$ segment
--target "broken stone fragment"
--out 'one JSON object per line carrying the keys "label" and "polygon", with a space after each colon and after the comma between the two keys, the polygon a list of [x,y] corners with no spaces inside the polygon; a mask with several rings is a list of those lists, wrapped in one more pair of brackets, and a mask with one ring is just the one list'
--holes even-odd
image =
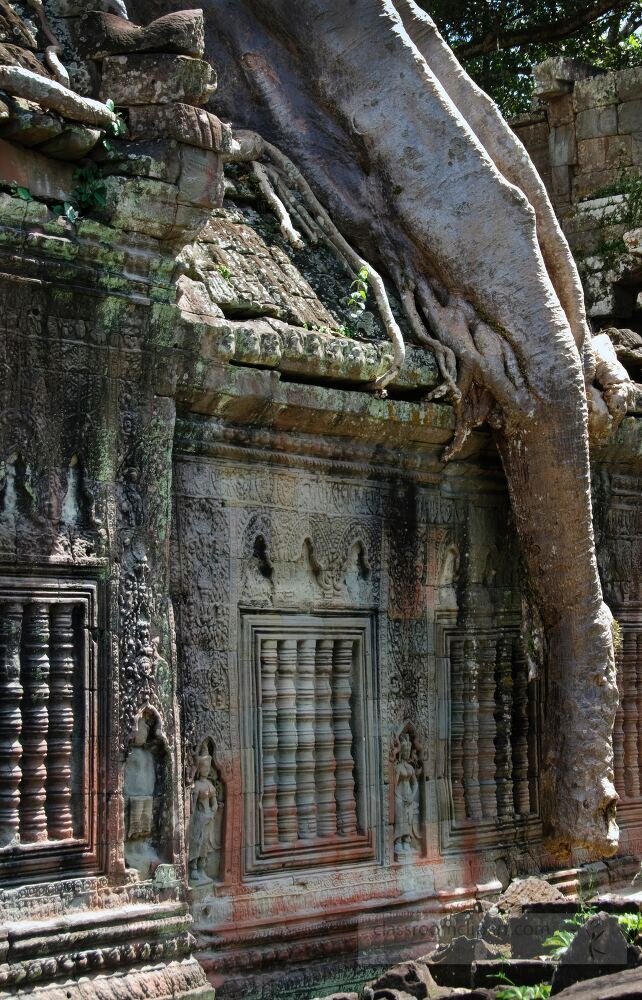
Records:
{"label": "broken stone fragment", "polygon": [[86,156],[98,142],[101,136],[101,131],[78,124],[69,124],[59,134],[49,139],[38,148],[41,152],[53,158],[72,161],[81,159]]}
{"label": "broken stone fragment", "polygon": [[222,122],[213,114],[201,108],[196,108],[183,103],[143,105],[132,107],[129,114],[130,133],[133,138],[146,139],[171,138],[190,145],[220,153],[229,153],[232,149],[232,130],[230,125]]}
{"label": "broken stone fragment", "polygon": [[32,101],[45,109],[55,110],[69,119],[94,126],[105,127],[117,121],[116,115],[100,102],[82,96],[53,80],[47,79],[21,67],[2,65],[0,69],[0,89],[12,95]]}
{"label": "broken stone fragment", "polygon": [[619,925],[616,917],[600,912],[591,917],[576,933],[571,943],[560,959],[552,981],[552,996],[575,983],[598,976],[612,974],[626,967],[628,963],[628,948],[626,939]]}
{"label": "broken stone fragment", "polygon": [[216,89],[216,77],[208,62],[186,56],[161,53],[107,56],[103,61],[103,72],[100,95],[103,100],[111,99],[117,106],[126,107],[134,105],[163,104],[173,102],[181,102],[194,105],[204,104]]}
{"label": "broken stone fragment", "polygon": [[132,23],[124,18],[108,13],[93,11],[88,12],[82,17],[78,26],[78,46],[87,58],[101,59],[109,55],[154,51],[175,53],[200,58],[204,52],[204,23],[202,10],[185,10],[168,14],[153,21],[144,27]]}
{"label": "broken stone fragment", "polygon": [[399,964],[389,969],[376,980],[369,984],[377,997],[381,990],[390,989],[404,992],[417,1000],[426,1000],[435,996],[439,991],[439,987],[431,975],[426,965],[420,962],[410,960]]}

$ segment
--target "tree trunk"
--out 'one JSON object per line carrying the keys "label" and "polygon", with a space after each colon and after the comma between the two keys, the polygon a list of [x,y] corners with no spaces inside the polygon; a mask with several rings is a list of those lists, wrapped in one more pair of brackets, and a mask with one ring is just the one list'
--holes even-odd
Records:
{"label": "tree trunk", "polygon": [[[205,0],[209,54],[220,74],[216,108],[239,126],[254,129],[289,154],[346,237],[405,288],[421,287],[427,276],[472,305],[486,325],[463,329],[460,309],[450,345],[464,363],[481,354],[472,380],[494,394],[504,427],[497,435],[535,601],[546,629],[548,652],[541,807],[550,847],[560,855],[580,845],[597,857],[616,848],[611,738],[616,702],[610,615],[602,602],[592,530],[586,406],[581,356],[585,319],[579,278],[541,183],[525,153],[487,100],[463,73],[426,17],[408,0]],[[526,407],[499,389],[510,385],[508,357],[511,352],[530,403]],[[145,15],[160,14],[163,4],[146,2]]]}

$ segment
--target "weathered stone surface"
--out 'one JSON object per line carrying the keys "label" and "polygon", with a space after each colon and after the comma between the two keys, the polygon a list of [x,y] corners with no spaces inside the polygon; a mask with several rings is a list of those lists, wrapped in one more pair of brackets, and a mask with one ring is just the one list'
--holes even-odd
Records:
{"label": "weathered stone surface", "polygon": [[590,67],[563,56],[556,56],[539,63],[534,70],[535,85],[534,90],[535,96],[544,99],[556,98],[572,91],[574,82],[592,76],[594,71]]}
{"label": "weathered stone surface", "polygon": [[637,1000],[641,994],[641,974],[639,969],[629,969],[598,978],[594,978],[574,984],[557,995],[564,1000],[605,1000]]}
{"label": "weathered stone surface", "polygon": [[209,212],[207,207],[197,207],[181,201],[177,186],[151,179],[110,176],[105,179],[107,205],[103,213],[115,228],[147,235],[159,239],[194,238],[206,223]]}
{"label": "weathered stone surface", "polygon": [[54,79],[48,68],[38,59],[36,55],[27,49],[5,42],[0,42],[0,64],[19,66],[47,79]]}
{"label": "weathered stone surface", "polygon": [[628,101],[618,106],[618,128],[621,133],[642,132],[642,99]]}
{"label": "weathered stone surface", "polygon": [[575,983],[598,976],[611,974],[626,966],[628,959],[626,939],[615,918],[602,912],[591,917],[576,933],[570,945],[560,960],[552,980],[552,995],[556,995]]}
{"label": "weathered stone surface", "polygon": [[34,197],[61,201],[69,197],[75,184],[73,177],[73,168],[62,163],[56,163],[34,151],[25,149],[0,139],[0,176],[5,183],[14,183],[29,190]]}
{"label": "weathered stone surface", "polygon": [[550,158],[552,167],[573,164],[577,161],[577,149],[574,129],[569,125],[562,125],[551,130],[549,141]]}
{"label": "weathered stone surface", "polygon": [[588,109],[579,113],[576,118],[576,133],[578,140],[618,134],[618,113],[615,105]]}
{"label": "weathered stone surface", "polygon": [[462,987],[472,987],[472,965],[476,960],[491,959],[496,958],[496,952],[483,941],[463,936],[458,936],[450,943],[439,948],[431,955],[423,960],[427,966],[432,977],[439,986]]}
{"label": "weathered stone surface", "polygon": [[514,880],[502,893],[497,902],[497,908],[501,911],[513,915],[520,912],[525,905],[535,903],[544,903],[564,901],[564,897],[558,888],[550,884],[547,880],[532,876],[527,878]]}
{"label": "weathered stone surface", "polygon": [[77,28],[79,43],[85,55],[92,58],[101,58],[112,55],[151,51],[176,53],[201,58],[204,52],[204,30],[203,13],[201,9],[178,11],[167,14],[142,27],[114,14],[96,11],[85,12],[84,8],[77,12],[84,14]]}
{"label": "weathered stone surface", "polygon": [[216,78],[209,63],[187,56],[161,53],[106,56],[102,63],[102,77],[100,95],[103,100],[112,99],[117,106],[124,107],[135,105],[154,105],[174,102],[195,105],[205,104],[216,88]]}
{"label": "weathered stone surface", "polygon": [[137,106],[130,109],[129,119],[130,133],[133,138],[148,139],[165,138],[174,139],[180,142],[221,153],[230,153],[232,148],[232,131],[230,126],[222,122],[214,115],[204,109],[180,103],[172,104]]}
{"label": "weathered stone surface", "polygon": [[32,32],[14,10],[8,0],[0,0],[0,42],[9,43],[21,48],[35,50],[37,46],[37,41]]}
{"label": "weathered stone surface", "polygon": [[618,74],[618,96],[621,102],[625,102],[642,99],[642,68],[638,66],[632,66],[620,70]]}
{"label": "weathered stone surface", "polygon": [[20,98],[3,95],[3,102],[6,106],[9,120],[2,123],[0,127],[0,135],[5,139],[11,140],[28,147],[35,146],[60,134],[63,128],[63,124],[58,117],[44,113],[33,104]]}
{"label": "weathered stone surface", "polygon": [[433,997],[438,992],[439,988],[430,973],[426,965],[416,961],[407,961],[393,967],[369,984],[377,996],[379,991],[386,989],[400,990],[419,1000]]}
{"label": "weathered stone surface", "polygon": [[592,108],[616,103],[618,98],[618,78],[616,73],[608,73],[595,75],[590,78],[578,81],[574,86],[573,95],[574,108],[579,112]]}

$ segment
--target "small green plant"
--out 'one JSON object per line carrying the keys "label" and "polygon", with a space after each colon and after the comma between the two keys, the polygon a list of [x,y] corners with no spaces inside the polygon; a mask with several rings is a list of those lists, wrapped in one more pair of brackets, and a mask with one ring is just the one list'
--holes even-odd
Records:
{"label": "small green plant", "polygon": [[30,189],[17,185],[14,181],[11,185],[10,189],[12,196],[20,198],[22,200],[29,202],[34,200],[33,196],[29,190]]}
{"label": "small green plant", "polygon": [[542,983],[532,986],[516,986],[512,980],[501,970],[493,976],[503,984],[505,984],[505,988],[499,990],[496,994],[497,1000],[546,1000],[550,997],[551,989],[551,984]]}
{"label": "small green plant", "polygon": [[64,203],[58,204],[53,206],[52,211],[55,215],[66,218],[72,225],[76,224],[80,218],[80,214],[75,206],[70,202],[65,201]]}
{"label": "small green plant", "polygon": [[639,935],[642,934],[642,913],[626,913],[618,915],[617,919],[620,927],[630,943],[634,943]]}
{"label": "small green plant", "polygon": [[110,151],[112,147],[110,141],[111,138],[118,138],[127,134],[127,127],[120,113],[116,112],[113,100],[109,99],[104,102],[109,110],[116,115],[116,121],[109,123],[106,129],[106,134],[102,139],[102,143],[103,147],[106,151]]}
{"label": "small green plant", "polygon": [[352,283],[350,287],[350,292],[346,300],[350,317],[351,319],[356,320],[365,309],[368,293],[368,283],[369,273],[367,267],[363,267],[358,271],[356,279]]}
{"label": "small green plant", "polygon": [[[576,932],[560,929],[558,929],[543,942],[543,947],[551,950],[551,956],[555,961],[563,956],[572,942]],[[570,923],[570,921],[565,922]]]}
{"label": "small green plant", "polygon": [[74,226],[80,218],[83,211],[89,211],[96,208],[104,208],[107,204],[105,183],[96,164],[91,163],[86,166],[77,168],[73,175],[76,186],[72,191],[70,200],[54,206],[52,210],[55,215],[63,216]]}
{"label": "small green plant", "polygon": [[218,270],[221,275],[225,280],[229,280],[231,278],[232,274],[231,270],[227,267],[223,265],[218,266]]}

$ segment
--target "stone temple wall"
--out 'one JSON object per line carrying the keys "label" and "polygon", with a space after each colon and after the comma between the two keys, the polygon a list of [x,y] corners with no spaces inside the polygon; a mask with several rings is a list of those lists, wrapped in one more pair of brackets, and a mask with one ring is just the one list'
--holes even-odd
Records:
{"label": "stone temple wall", "polygon": [[[391,361],[377,318],[368,311],[357,330],[346,330],[345,302],[351,278],[325,246],[289,247],[243,168],[222,169],[231,130],[199,105],[155,89],[163,104],[139,111],[160,55],[135,54],[140,89],[120,90],[131,133],[104,144],[55,108],[7,103],[0,134],[0,917],[0,998],[26,994],[45,1000],[141,996],[198,998],[311,996],[360,979],[403,954],[417,955],[479,919],[480,909],[518,874],[541,872],[567,892],[576,888],[581,857],[561,872],[543,850],[538,798],[541,691],[527,669],[535,653],[521,618],[520,569],[504,480],[489,433],[473,433],[458,460],[445,467],[440,456],[454,429],[451,407],[424,399],[439,379],[432,355],[413,347],[386,400],[374,397],[368,385]],[[637,868],[642,830],[642,594],[640,576],[640,423],[637,406],[595,458],[596,531],[606,595],[624,631],[619,666],[623,696],[615,736],[622,844],[620,857],[590,868],[594,885],[618,884]],[[74,220],[57,207],[74,199],[74,143],[82,140],[96,162],[104,197]],[[106,67],[84,19],[84,58],[98,82]],[[160,53],[179,76],[184,59],[198,61],[192,54]],[[41,148],[59,135],[58,158]]]}

